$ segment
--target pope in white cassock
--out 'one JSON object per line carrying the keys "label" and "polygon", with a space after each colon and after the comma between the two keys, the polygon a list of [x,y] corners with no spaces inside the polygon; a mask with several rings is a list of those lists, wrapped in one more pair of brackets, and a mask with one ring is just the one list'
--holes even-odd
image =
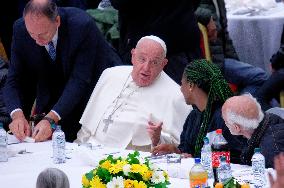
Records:
{"label": "pope in white cassock", "polygon": [[[133,66],[119,66],[106,69],[102,74],[93,92],[80,121],[82,127],[78,133],[75,142],[80,143],[86,143],[101,144],[108,147],[111,147],[149,151],[151,144],[155,145],[159,143],[171,143],[178,144],[180,135],[186,118],[193,107],[186,105],[179,86],[170,77],[163,72],[163,68],[167,64],[166,53],[166,45],[161,39],[155,36],[147,36],[140,39],[137,44],[135,49],[131,49]],[[152,136],[149,126],[160,128],[162,133],[158,140],[151,140]]]}

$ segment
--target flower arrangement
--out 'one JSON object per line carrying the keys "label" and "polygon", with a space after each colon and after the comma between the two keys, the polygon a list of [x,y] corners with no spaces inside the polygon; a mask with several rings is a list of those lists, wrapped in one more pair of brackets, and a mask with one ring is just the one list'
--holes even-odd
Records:
{"label": "flower arrangement", "polygon": [[139,152],[135,151],[136,152],[128,154],[127,158],[121,158],[123,157],[114,158],[111,154],[107,158],[100,161],[98,167],[83,175],[82,182],[83,188],[145,188],[149,187],[158,188],[166,188],[170,184],[167,172],[163,171],[150,162],[147,158],[141,158]]}

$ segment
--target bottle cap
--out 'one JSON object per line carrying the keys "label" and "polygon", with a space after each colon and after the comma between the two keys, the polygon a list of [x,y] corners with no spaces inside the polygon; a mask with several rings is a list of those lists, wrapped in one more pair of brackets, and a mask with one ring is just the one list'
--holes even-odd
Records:
{"label": "bottle cap", "polygon": [[195,158],[195,164],[199,164],[201,161],[201,159],[199,158]]}
{"label": "bottle cap", "polygon": [[216,132],[216,134],[222,134],[222,129],[217,129]]}
{"label": "bottle cap", "polygon": [[220,161],[226,161],[226,157],[225,156],[221,156],[220,159]]}
{"label": "bottle cap", "polygon": [[208,137],[204,137],[203,142],[204,140],[204,144],[208,144],[209,142],[209,138]]}
{"label": "bottle cap", "polygon": [[254,151],[254,153],[260,152],[260,148],[255,148]]}

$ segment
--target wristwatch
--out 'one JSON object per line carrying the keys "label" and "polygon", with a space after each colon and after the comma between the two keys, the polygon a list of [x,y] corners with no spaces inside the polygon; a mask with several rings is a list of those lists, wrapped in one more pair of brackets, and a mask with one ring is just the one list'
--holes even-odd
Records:
{"label": "wristwatch", "polygon": [[56,124],[54,120],[51,118],[46,116],[41,119],[43,120],[47,120],[50,124],[51,127],[54,131],[56,128]]}

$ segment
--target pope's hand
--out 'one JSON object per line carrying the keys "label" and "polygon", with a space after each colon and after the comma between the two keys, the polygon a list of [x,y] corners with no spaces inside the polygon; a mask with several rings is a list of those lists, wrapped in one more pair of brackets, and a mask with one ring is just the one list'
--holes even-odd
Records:
{"label": "pope's hand", "polygon": [[180,151],[175,145],[171,144],[161,144],[157,146],[152,149],[152,154],[159,155],[161,155],[171,153],[176,153],[180,154],[181,153]]}
{"label": "pope's hand", "polygon": [[154,124],[154,123],[150,121],[148,122],[147,131],[151,139],[153,147],[154,146],[156,146],[160,141],[160,139],[162,128],[163,123],[161,122],[157,124]]}
{"label": "pope's hand", "polygon": [[50,125],[49,121],[45,120],[41,120],[36,126],[34,129],[34,131],[32,136],[35,140],[37,142],[45,141],[51,138],[52,134],[52,129]]}
{"label": "pope's hand", "polygon": [[26,137],[31,135],[31,130],[27,120],[25,118],[22,112],[15,112],[12,118],[14,120],[9,124],[9,128],[11,131],[16,137],[18,139],[21,141]]}

